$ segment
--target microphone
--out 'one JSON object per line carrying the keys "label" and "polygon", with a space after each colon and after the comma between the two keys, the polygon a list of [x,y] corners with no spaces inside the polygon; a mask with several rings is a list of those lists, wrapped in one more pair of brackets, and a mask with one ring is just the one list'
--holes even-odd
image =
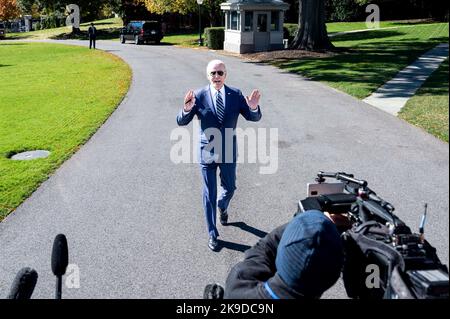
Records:
{"label": "microphone", "polygon": [[7,299],[12,299],[19,300],[30,299],[35,287],[38,278],[38,274],[33,268],[25,267],[20,270],[17,274],[12,284],[9,295],[8,294]]}
{"label": "microphone", "polygon": [[65,273],[68,265],[68,249],[66,236],[62,234],[58,234],[54,240],[51,259],[51,265],[53,274],[57,277],[56,286],[56,299],[61,299],[62,289],[62,277]]}

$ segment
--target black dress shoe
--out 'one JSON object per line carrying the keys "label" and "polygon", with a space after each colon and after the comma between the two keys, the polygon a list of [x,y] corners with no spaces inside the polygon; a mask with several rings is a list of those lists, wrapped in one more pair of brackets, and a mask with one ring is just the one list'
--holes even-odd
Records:
{"label": "black dress shoe", "polygon": [[223,299],[224,293],[224,288],[219,284],[208,284],[205,288],[204,290],[203,299]]}
{"label": "black dress shoe", "polygon": [[226,210],[224,211],[222,211],[219,207],[220,217],[220,221],[221,225],[227,225],[228,221],[228,214]]}
{"label": "black dress shoe", "polygon": [[217,238],[213,236],[210,236],[209,239],[208,243],[208,247],[213,251],[217,251],[219,247],[219,244]]}

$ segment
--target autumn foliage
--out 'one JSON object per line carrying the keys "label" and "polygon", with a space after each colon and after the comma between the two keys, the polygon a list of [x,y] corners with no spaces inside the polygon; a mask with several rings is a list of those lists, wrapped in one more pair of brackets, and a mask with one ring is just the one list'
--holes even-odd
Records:
{"label": "autumn foliage", "polygon": [[16,0],[0,0],[0,21],[2,20],[4,21],[14,19],[18,17],[19,17],[20,13]]}

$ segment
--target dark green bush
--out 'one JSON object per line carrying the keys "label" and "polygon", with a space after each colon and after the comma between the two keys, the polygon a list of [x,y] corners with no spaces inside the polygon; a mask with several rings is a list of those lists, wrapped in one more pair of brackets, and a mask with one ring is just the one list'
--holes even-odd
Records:
{"label": "dark green bush", "polygon": [[330,5],[328,9],[332,12],[329,12],[329,20],[334,21],[343,21],[347,22],[354,21],[363,20],[365,8],[366,7],[359,4],[354,0],[329,0]]}
{"label": "dark green bush", "polygon": [[47,15],[44,19],[41,20],[40,27],[42,29],[47,29],[60,27],[65,25],[65,19],[64,19],[57,15],[52,13],[52,14]]}
{"label": "dark green bush", "polygon": [[285,23],[284,26],[284,38],[294,38],[297,32],[298,28],[298,24],[294,23]]}
{"label": "dark green bush", "polygon": [[288,39],[288,44],[291,44],[295,37],[297,33],[298,29],[298,24],[295,24],[285,23],[283,29],[283,37],[284,39]]}
{"label": "dark green bush", "polygon": [[209,28],[205,28],[204,32],[205,34],[205,39],[206,43],[205,43],[208,47],[209,48],[215,50],[222,50],[223,48],[224,36],[224,27],[213,27]]}

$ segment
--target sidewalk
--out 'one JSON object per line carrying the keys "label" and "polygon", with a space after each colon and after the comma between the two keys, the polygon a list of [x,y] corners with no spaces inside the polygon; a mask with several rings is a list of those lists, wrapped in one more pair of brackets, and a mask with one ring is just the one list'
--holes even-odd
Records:
{"label": "sidewalk", "polygon": [[380,109],[396,116],[401,109],[422,85],[426,80],[439,66],[449,55],[449,43],[443,43],[432,49],[423,55],[412,64],[401,71],[391,80],[386,83],[371,95],[363,100],[365,102]]}

